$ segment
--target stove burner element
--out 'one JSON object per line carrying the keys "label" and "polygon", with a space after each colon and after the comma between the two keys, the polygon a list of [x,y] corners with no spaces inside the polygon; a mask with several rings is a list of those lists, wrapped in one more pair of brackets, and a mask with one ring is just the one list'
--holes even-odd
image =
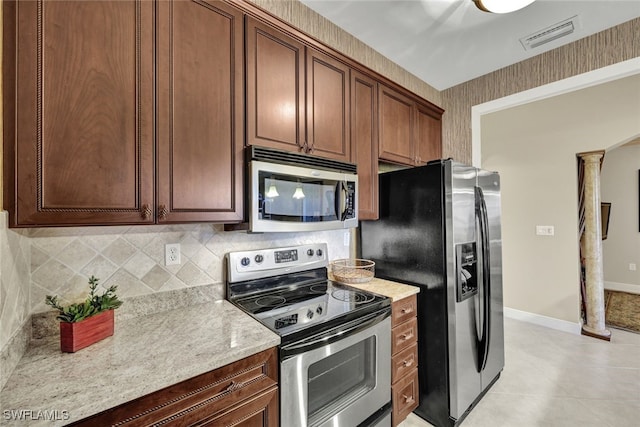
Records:
{"label": "stove burner element", "polygon": [[285,303],[286,299],[284,297],[280,296],[272,296],[268,295],[258,298],[255,302],[255,304],[261,307],[276,307],[281,305]]}
{"label": "stove burner element", "polygon": [[319,285],[314,285],[309,288],[309,290],[311,293],[318,294],[325,294],[327,291],[327,286],[326,284],[323,284]]}
{"label": "stove burner element", "polygon": [[369,294],[365,294],[360,292],[345,290],[336,290],[332,292],[332,296],[336,299],[341,301],[350,302],[354,302],[358,304],[368,302],[373,300],[374,296]]}

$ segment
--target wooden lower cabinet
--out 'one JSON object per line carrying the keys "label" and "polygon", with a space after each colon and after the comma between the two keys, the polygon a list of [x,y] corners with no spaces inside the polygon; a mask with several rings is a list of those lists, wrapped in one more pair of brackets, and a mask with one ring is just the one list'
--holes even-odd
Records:
{"label": "wooden lower cabinet", "polygon": [[272,348],[241,360],[126,403],[72,424],[74,426],[147,426],[156,425],[179,426],[213,426],[230,425],[247,427],[262,426],[277,426],[279,421],[278,380],[278,356],[276,348]]}
{"label": "wooden lower cabinet", "polygon": [[419,397],[417,343],[417,299],[415,295],[397,301],[392,304],[392,374],[391,378],[392,384],[392,423],[394,427],[401,423],[418,405]]}

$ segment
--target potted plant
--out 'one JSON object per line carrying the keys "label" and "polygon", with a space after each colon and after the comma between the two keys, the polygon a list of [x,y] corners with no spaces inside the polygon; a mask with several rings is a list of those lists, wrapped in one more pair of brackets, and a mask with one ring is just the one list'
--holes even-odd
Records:
{"label": "potted plant", "polygon": [[46,295],[46,303],[59,311],[57,318],[60,322],[60,339],[61,351],[72,353],[114,334],[114,309],[118,308],[122,303],[116,295],[117,286],[111,286],[100,296],[96,292],[100,280],[92,275],[88,280],[90,291],[89,295],[84,302],[74,303],[66,307],[61,306],[57,296]]}

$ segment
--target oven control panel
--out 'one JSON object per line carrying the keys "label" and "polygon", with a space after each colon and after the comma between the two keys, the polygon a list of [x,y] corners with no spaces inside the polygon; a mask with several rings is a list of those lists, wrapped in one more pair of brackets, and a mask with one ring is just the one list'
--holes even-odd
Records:
{"label": "oven control panel", "polygon": [[228,282],[236,282],[274,276],[294,272],[324,267],[328,266],[327,243],[314,243],[288,247],[273,248],[245,251],[231,252],[226,255]]}
{"label": "oven control panel", "polygon": [[295,325],[304,325],[314,323],[322,322],[327,315],[328,295],[323,295],[310,302],[301,303],[293,306],[257,314],[256,317],[264,324],[271,329],[280,333],[286,333],[295,330]]}

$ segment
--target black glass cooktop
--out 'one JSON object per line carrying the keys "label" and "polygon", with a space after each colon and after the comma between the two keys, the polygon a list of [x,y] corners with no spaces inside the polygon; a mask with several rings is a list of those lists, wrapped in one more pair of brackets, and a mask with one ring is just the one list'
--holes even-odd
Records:
{"label": "black glass cooktop", "polygon": [[[390,305],[389,298],[320,278],[314,281],[291,283],[296,274],[280,278],[270,278],[273,287],[235,296],[229,299],[233,303],[260,321],[274,331],[281,335],[287,335],[301,330],[320,326],[333,321],[350,318],[368,313]],[[254,283],[256,288],[263,288],[263,283]],[[302,274],[309,278],[309,271]]]}

